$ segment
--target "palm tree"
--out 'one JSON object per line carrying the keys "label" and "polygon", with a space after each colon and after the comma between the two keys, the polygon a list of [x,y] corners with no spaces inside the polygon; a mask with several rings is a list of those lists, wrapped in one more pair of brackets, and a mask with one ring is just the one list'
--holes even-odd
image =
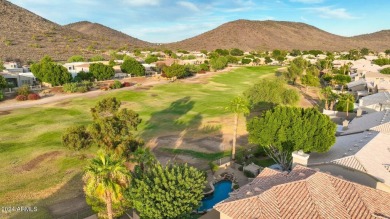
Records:
{"label": "palm tree", "polygon": [[343,101],[346,105],[346,115],[348,118],[349,108],[350,103],[354,103],[355,99],[353,95],[349,93],[347,93],[340,96],[340,101]]}
{"label": "palm tree", "polygon": [[152,152],[151,152],[149,148],[146,148],[138,147],[134,153],[132,158],[131,161],[136,163],[139,164],[140,168],[141,168],[142,172],[144,172],[145,168],[148,167],[152,166],[156,161],[156,159]]}
{"label": "palm tree", "polygon": [[325,98],[325,109],[327,109],[328,111],[329,107],[328,102],[330,98],[330,97],[332,94],[333,93],[331,87],[329,86],[326,87],[321,90],[322,95],[323,94]]}
{"label": "palm tree", "polygon": [[106,205],[108,218],[111,219],[113,218],[113,210],[112,206],[113,202],[119,203],[122,199],[124,189],[128,187],[129,183],[130,176],[129,172],[124,164],[124,160],[120,159],[115,159],[112,155],[99,152],[97,157],[91,160],[90,164],[86,168],[84,178],[85,185],[84,189],[86,193],[104,201]]}
{"label": "palm tree", "polygon": [[232,160],[236,159],[235,158],[235,150],[237,134],[237,130],[238,124],[239,114],[242,113],[245,115],[249,113],[249,104],[247,100],[244,98],[239,96],[237,97],[236,97],[231,101],[229,105],[226,109],[231,112],[234,113],[234,130],[233,137],[232,156]]}

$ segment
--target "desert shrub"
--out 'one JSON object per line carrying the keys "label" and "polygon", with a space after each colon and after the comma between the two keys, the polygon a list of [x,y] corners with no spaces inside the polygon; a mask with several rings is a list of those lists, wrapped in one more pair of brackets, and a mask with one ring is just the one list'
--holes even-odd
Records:
{"label": "desert shrub", "polygon": [[122,85],[122,87],[130,87],[131,85],[131,83],[129,82],[124,82]]}
{"label": "desert shrub", "polygon": [[4,95],[2,91],[0,91],[0,101],[4,99]]}
{"label": "desert shrub", "polygon": [[247,64],[251,63],[251,59],[242,59],[241,62],[243,64]]}
{"label": "desert shrub", "polygon": [[82,93],[84,93],[88,91],[89,90],[88,87],[84,86],[80,86],[78,87],[77,88],[77,92]]}
{"label": "desert shrub", "polygon": [[218,172],[219,166],[217,165],[213,162],[209,162],[209,166],[212,172],[215,173],[217,170]]}
{"label": "desert shrub", "polygon": [[247,170],[244,170],[244,175],[249,178],[254,178],[255,176],[253,173]]}
{"label": "desert shrub", "polygon": [[28,95],[29,93],[30,95],[31,90],[30,92],[30,87],[28,85],[25,85],[21,86],[19,89],[18,87],[17,93],[18,95],[22,95],[27,97]]}
{"label": "desert shrub", "polygon": [[63,91],[69,93],[73,93],[77,92],[78,84],[76,83],[67,83],[63,85]]}
{"label": "desert shrub", "polygon": [[19,101],[23,101],[27,100],[27,96],[23,95],[18,95],[17,97],[16,95],[16,100]]}
{"label": "desert shrub", "polygon": [[243,166],[239,166],[238,169],[239,171],[243,171]]}
{"label": "desert shrub", "polygon": [[238,184],[234,184],[233,189],[235,190],[239,188],[239,185]]}
{"label": "desert shrub", "polygon": [[28,95],[27,98],[29,100],[37,100],[41,98],[38,94],[34,93],[32,93]]}
{"label": "desert shrub", "polygon": [[120,89],[122,86],[121,82],[117,80],[115,80],[113,84],[110,85],[110,88],[113,89]]}
{"label": "desert shrub", "polygon": [[390,74],[390,67],[386,67],[388,68],[385,68],[381,70],[380,69],[380,73],[385,74]]}
{"label": "desert shrub", "polygon": [[73,81],[77,82],[86,81],[92,81],[94,78],[93,74],[88,72],[80,71],[82,72],[80,72],[74,77]]}

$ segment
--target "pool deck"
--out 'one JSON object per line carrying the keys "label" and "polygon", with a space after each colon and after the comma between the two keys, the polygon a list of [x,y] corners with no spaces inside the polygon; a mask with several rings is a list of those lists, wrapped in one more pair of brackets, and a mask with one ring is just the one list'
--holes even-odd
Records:
{"label": "pool deck", "polygon": [[207,180],[208,182],[212,182],[221,178],[220,176],[222,173],[226,173],[234,175],[235,178],[237,183],[240,187],[247,184],[253,180],[253,179],[246,177],[243,172],[238,170],[239,164],[234,164],[236,165],[225,167],[227,168],[219,168],[219,170],[215,172],[217,173],[212,174],[211,171],[208,171],[208,175]]}

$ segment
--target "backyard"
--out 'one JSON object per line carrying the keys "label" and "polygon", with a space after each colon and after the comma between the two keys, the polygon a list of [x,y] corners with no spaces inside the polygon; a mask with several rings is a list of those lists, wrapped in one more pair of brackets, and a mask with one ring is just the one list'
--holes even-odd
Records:
{"label": "backyard", "polygon": [[[116,90],[97,97],[79,97],[26,109],[20,109],[12,111],[8,114],[0,114],[0,125],[1,129],[0,140],[0,203],[4,205],[38,206],[38,213],[28,214],[32,219],[64,214],[63,212],[57,214],[54,206],[64,200],[78,199],[83,200],[82,183],[81,178],[83,167],[98,148],[91,148],[86,151],[74,152],[64,148],[61,144],[61,136],[65,129],[71,125],[78,124],[87,124],[92,121],[89,109],[99,100],[105,97],[114,96],[122,101],[122,107],[126,107],[138,112],[143,120],[137,132],[153,150],[160,161],[164,162],[170,159],[174,159],[178,162],[186,162],[203,169],[207,168],[208,161],[229,155],[233,129],[233,116],[224,109],[233,97],[239,95],[263,76],[272,76],[277,67],[264,66],[260,67],[248,67],[235,69],[229,72],[217,73],[208,73],[213,76],[202,77],[197,80],[189,79],[166,84],[136,88],[132,90]],[[237,143],[243,146],[247,144],[246,139],[245,119],[241,118],[238,129],[239,138]]]}

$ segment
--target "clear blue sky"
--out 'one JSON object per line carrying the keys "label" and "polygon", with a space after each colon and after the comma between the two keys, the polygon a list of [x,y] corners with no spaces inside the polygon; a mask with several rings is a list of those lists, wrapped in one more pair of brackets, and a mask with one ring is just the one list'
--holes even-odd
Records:
{"label": "clear blue sky", "polygon": [[390,29],[390,0],[279,0],[9,0],[15,4],[21,6],[45,18],[62,25],[85,20],[102,24],[130,35],[151,42],[170,42],[182,40],[210,30],[226,22],[239,19],[260,20],[275,20],[303,22],[335,34],[346,36],[352,36],[386,29]]}

